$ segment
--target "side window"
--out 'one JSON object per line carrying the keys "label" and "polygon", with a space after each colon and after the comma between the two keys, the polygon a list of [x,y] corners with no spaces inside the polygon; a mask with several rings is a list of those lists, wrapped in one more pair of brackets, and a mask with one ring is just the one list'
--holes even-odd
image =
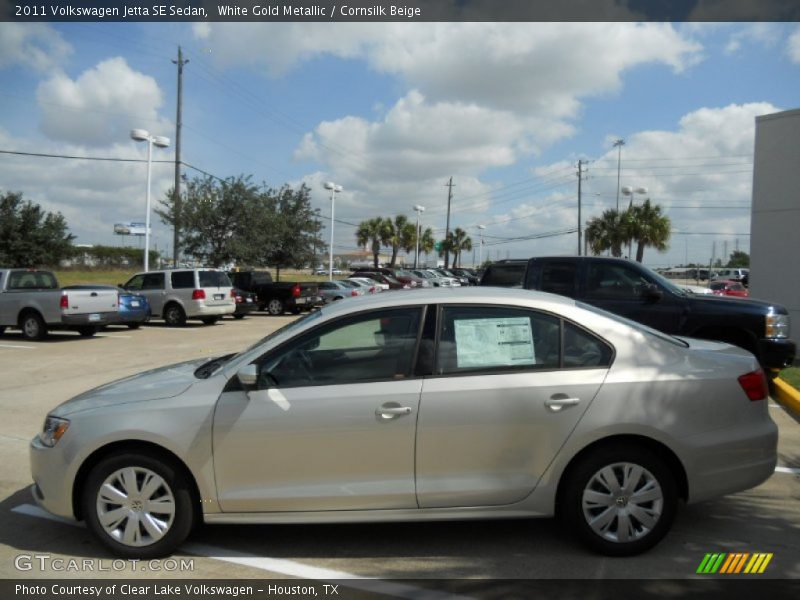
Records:
{"label": "side window", "polygon": [[564,337],[564,368],[587,367],[606,367],[610,365],[613,354],[611,347],[603,341],[595,336],[571,323],[565,322]]}
{"label": "side window", "polygon": [[560,320],[554,316],[525,309],[494,307],[455,307],[445,307],[442,317],[435,372],[439,374],[455,374],[463,372],[493,370],[557,368],[560,363]]}
{"label": "side window", "polygon": [[540,290],[546,292],[572,297],[576,297],[577,279],[577,264],[570,262],[550,262],[542,265]]}
{"label": "side window", "polygon": [[138,274],[131,278],[123,287],[128,290],[138,291],[142,289],[145,276],[144,274]]}
{"label": "side window", "polygon": [[173,289],[192,289],[195,287],[194,276],[194,271],[176,271],[171,273],[171,284]]}
{"label": "side window", "polygon": [[287,387],[348,384],[367,382],[400,380],[410,376],[419,332],[422,311],[421,307],[380,310],[345,318],[322,327],[259,359],[259,387],[263,389],[272,386]]}
{"label": "side window", "polygon": [[639,299],[645,285],[652,283],[637,271],[624,265],[597,263],[589,264],[586,293],[588,297],[614,299]]}
{"label": "side window", "polygon": [[165,278],[164,273],[149,273],[144,275],[144,278],[141,290],[163,290],[164,288]]}

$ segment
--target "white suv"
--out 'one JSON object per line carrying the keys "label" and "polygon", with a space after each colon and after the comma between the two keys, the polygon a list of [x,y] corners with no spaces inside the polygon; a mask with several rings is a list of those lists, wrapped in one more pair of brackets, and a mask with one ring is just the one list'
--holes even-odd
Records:
{"label": "white suv", "polygon": [[150,304],[152,317],[162,317],[168,326],[183,326],[187,319],[199,319],[206,324],[214,324],[224,315],[233,314],[236,308],[235,297],[230,280],[225,272],[219,269],[184,269],[152,271],[135,274],[123,287],[127,290],[133,291],[146,297]]}

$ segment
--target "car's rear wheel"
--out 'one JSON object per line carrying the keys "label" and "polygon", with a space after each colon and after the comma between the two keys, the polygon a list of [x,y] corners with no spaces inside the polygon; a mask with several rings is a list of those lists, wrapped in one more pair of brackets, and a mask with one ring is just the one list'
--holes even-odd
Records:
{"label": "car's rear wheel", "polygon": [[35,312],[28,312],[21,317],[19,325],[24,339],[32,341],[36,341],[44,339],[47,335],[47,328],[46,324],[40,315]]}
{"label": "car's rear wheel", "polygon": [[570,470],[561,500],[565,503],[560,507],[568,523],[583,542],[595,551],[612,556],[624,556],[638,554],[654,546],[666,535],[674,518],[677,504],[677,491],[674,477],[663,460],[644,447],[622,444],[598,449],[584,458]]}
{"label": "car's rear wheel", "polygon": [[4,333],[6,328],[5,326],[0,326],[0,335],[1,337]]}
{"label": "car's rear wheel", "polygon": [[232,316],[236,319],[243,319],[245,316],[246,315],[241,313],[239,314],[235,314]]}
{"label": "car's rear wheel", "polygon": [[219,321],[220,317],[216,316],[212,317],[206,317],[202,319],[202,322],[206,325],[214,325]]}
{"label": "car's rear wheel", "polygon": [[149,454],[125,453],[106,458],[92,469],[83,492],[82,501],[83,514],[90,529],[104,545],[120,556],[145,559],[167,555],[177,549],[190,533],[194,520],[194,505],[189,483],[183,471],[170,461],[165,461]]}
{"label": "car's rear wheel", "polygon": [[266,308],[270,315],[276,316],[281,315],[285,312],[285,307],[283,301],[277,298],[271,298],[267,303]]}
{"label": "car's rear wheel", "polygon": [[127,323],[127,327],[132,330],[135,330],[140,328],[142,324],[138,323]]}
{"label": "car's rear wheel", "polygon": [[96,334],[97,330],[97,326],[80,326],[77,330],[82,337],[92,337]]}
{"label": "car's rear wheel", "polygon": [[186,322],[186,314],[180,305],[172,303],[165,307],[163,317],[167,326],[183,326]]}

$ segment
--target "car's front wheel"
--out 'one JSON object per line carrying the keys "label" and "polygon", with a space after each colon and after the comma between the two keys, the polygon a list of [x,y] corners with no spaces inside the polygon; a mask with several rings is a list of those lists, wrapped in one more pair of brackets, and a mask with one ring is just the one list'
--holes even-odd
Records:
{"label": "car's front wheel", "polygon": [[663,460],[646,448],[624,444],[599,449],[583,458],[569,473],[560,508],[568,523],[583,542],[595,551],[612,556],[626,556],[641,553],[657,544],[670,529],[677,508],[677,492],[675,478]]}
{"label": "car's front wheel", "polygon": [[166,555],[177,549],[190,533],[194,520],[194,505],[189,483],[182,470],[171,462],[149,454],[125,453],[108,457],[95,466],[88,477],[82,498],[83,514],[91,531],[116,554],[124,557],[147,559]]}

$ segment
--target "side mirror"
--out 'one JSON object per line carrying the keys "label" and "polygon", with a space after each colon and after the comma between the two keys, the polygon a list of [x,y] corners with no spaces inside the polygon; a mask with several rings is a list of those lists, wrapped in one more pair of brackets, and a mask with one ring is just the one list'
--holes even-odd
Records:
{"label": "side mirror", "polygon": [[656,302],[662,299],[663,296],[663,292],[660,287],[655,284],[649,284],[644,287],[642,296],[647,300],[651,302]]}
{"label": "side mirror", "polygon": [[237,372],[237,376],[240,382],[245,389],[251,389],[257,387],[258,377],[258,367],[254,364],[247,364],[239,369]]}

